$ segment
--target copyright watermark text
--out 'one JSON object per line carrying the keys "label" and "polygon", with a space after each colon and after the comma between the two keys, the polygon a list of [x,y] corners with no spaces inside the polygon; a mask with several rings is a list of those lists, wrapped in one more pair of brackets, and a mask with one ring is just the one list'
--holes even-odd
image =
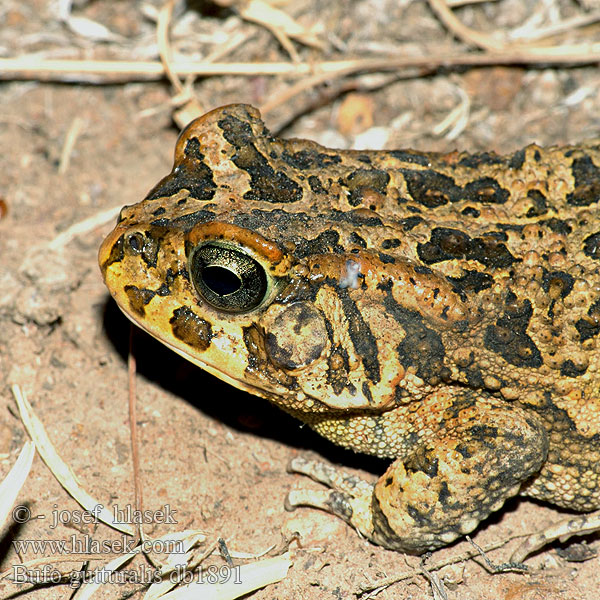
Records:
{"label": "copyright watermark text", "polygon": [[[175,518],[176,510],[172,510],[169,504],[165,504],[159,510],[138,510],[129,505],[124,506],[114,505],[109,511],[115,524],[177,524],[178,522]],[[103,504],[97,504],[92,510],[72,510],[58,509],[56,504],[51,512],[51,522],[50,529],[55,529],[59,524],[68,525],[83,525],[96,524],[100,522],[99,516],[105,508]],[[25,505],[18,505],[13,508],[12,517],[15,523],[24,524],[34,518],[39,519],[45,519],[46,515],[33,516],[29,507]]]}

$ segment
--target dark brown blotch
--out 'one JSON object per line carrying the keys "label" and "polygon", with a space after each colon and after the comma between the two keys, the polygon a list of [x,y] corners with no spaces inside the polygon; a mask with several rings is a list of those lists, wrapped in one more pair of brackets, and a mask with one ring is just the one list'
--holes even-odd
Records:
{"label": "dark brown blotch", "polygon": [[508,164],[509,168],[519,170],[522,168],[525,161],[526,149],[524,148],[517,151],[510,157]]}
{"label": "dark brown blotch", "polygon": [[354,244],[360,247],[361,248],[366,249],[367,247],[367,243],[364,238],[363,238],[357,233],[353,231],[349,234],[348,239],[350,244]]}
{"label": "dark brown blotch", "polygon": [[425,243],[419,243],[417,246],[417,252],[422,261],[428,264],[435,263],[456,258],[462,258],[469,252],[471,245],[471,238],[465,233],[456,229],[446,228],[434,228],[431,233],[430,241]]}
{"label": "dark brown blotch", "polygon": [[173,315],[169,321],[174,336],[189,346],[200,351],[204,351],[209,348],[213,336],[212,331],[212,327],[210,323],[196,314],[188,306],[181,306],[173,311]]}
{"label": "dark brown blotch", "polygon": [[308,182],[312,192],[316,194],[326,194],[326,191],[322,184],[320,179],[314,175],[310,175],[308,178]]}
{"label": "dark brown blotch", "polygon": [[283,152],[281,157],[283,161],[292,167],[299,170],[322,169],[338,164],[343,160],[339,155],[320,152],[314,149],[306,149],[291,153],[286,150]]}
{"label": "dark brown blotch", "polygon": [[102,271],[105,272],[107,268],[111,265],[122,261],[124,257],[124,244],[125,234],[122,234],[112,246],[109,255],[107,259],[101,266]]}
{"label": "dark brown blotch", "polygon": [[519,260],[512,255],[504,243],[492,236],[483,236],[474,239],[470,251],[465,258],[475,260],[486,266],[493,268],[504,268],[508,267]]}
{"label": "dark brown blotch", "polygon": [[260,153],[254,144],[250,143],[239,148],[232,159],[235,165],[249,173],[251,180],[250,185],[251,189],[243,195],[246,200],[276,203],[292,203],[301,200],[303,195],[302,188],[282,171],[275,171],[265,156]]}
{"label": "dark brown blotch", "polygon": [[478,271],[470,270],[465,270],[463,275],[460,277],[452,277],[448,276],[447,279],[460,290],[467,293],[477,293],[491,287],[494,281],[493,277],[489,274]]}
{"label": "dark brown blotch", "polygon": [[186,144],[182,161],[175,165],[171,173],[162,179],[149,193],[145,199],[150,200],[174,195],[183,189],[187,189],[191,197],[201,200],[209,200],[213,198],[217,187],[214,181],[212,170],[204,161],[204,155],[200,152],[198,138],[191,138]]}
{"label": "dark brown blotch", "polygon": [[427,169],[418,171],[405,169],[400,170],[405,179],[408,191],[415,201],[429,208],[435,208],[452,202],[456,202],[460,200],[462,195],[462,188],[455,183],[454,179],[448,176],[433,170]]}
{"label": "dark brown blotch", "polygon": [[426,221],[420,216],[411,216],[398,221],[398,225],[406,232],[410,231],[417,226]]}
{"label": "dark brown blotch", "polygon": [[426,167],[430,166],[430,160],[428,156],[424,154],[415,151],[405,150],[393,150],[389,152],[389,155],[399,161],[407,163],[418,164]]}
{"label": "dark brown blotch", "polygon": [[477,169],[485,165],[490,165],[492,166],[504,163],[504,158],[493,152],[481,152],[479,153],[469,154],[462,157],[458,164],[461,166]]}
{"label": "dark brown blotch", "polygon": [[583,239],[583,250],[586,255],[595,260],[600,260],[600,232],[597,232]]}
{"label": "dark brown blotch", "polygon": [[381,379],[379,356],[376,339],[369,325],[363,318],[355,303],[351,298],[347,289],[337,289],[348,328],[349,335],[357,355],[361,358],[367,379],[375,384],[379,383]]}
{"label": "dark brown blotch", "polygon": [[542,286],[545,292],[554,300],[558,299],[559,297],[564,299],[573,289],[574,279],[570,274],[562,271],[545,272],[542,281]]}
{"label": "dark brown blotch", "polygon": [[462,231],[450,228],[435,228],[431,233],[430,241],[425,243],[418,243],[417,248],[418,255],[424,263],[430,264],[453,259],[463,258],[475,260],[486,266],[494,268],[505,268],[517,260],[501,240],[502,233],[496,232],[472,239]]}
{"label": "dark brown blotch", "polygon": [[490,177],[484,177],[468,183],[464,187],[464,198],[470,201],[487,204],[505,204],[509,197],[509,192],[505,189],[501,187],[497,181]]}
{"label": "dark brown blotch", "polygon": [[370,197],[369,191],[374,191],[384,196],[386,195],[387,187],[391,176],[386,171],[374,169],[357,169],[351,173],[346,179],[340,179],[339,183],[350,191],[350,195],[348,201],[350,205],[355,207],[366,204],[363,200]]}
{"label": "dark brown blotch", "polygon": [[527,299],[520,303],[514,293],[509,291],[505,299],[505,313],[497,319],[496,323],[487,327],[484,336],[484,344],[487,349],[501,356],[510,364],[519,367],[529,367],[536,368],[542,365],[541,353],[531,338],[526,332],[533,312],[531,302]]}
{"label": "dark brown blotch", "polygon": [[422,315],[402,306],[397,302],[392,293],[392,285],[382,285],[377,287],[385,292],[384,309],[405,330],[405,337],[396,348],[399,362],[405,368],[413,367],[418,377],[430,385],[436,385],[442,381],[447,381],[450,376],[450,370],[444,365],[445,357],[445,350],[441,336],[434,330],[424,324]]}
{"label": "dark brown blotch", "polygon": [[562,376],[573,377],[577,377],[583,374],[587,371],[587,366],[579,366],[574,363],[570,358],[562,363],[560,373]]}
{"label": "dark brown blotch", "polygon": [[334,394],[339,395],[345,388],[350,386],[355,387],[348,381],[349,369],[349,359],[347,351],[340,345],[336,345],[332,350],[329,356],[328,363],[327,378],[328,384],[332,387]]}
{"label": "dark brown blotch", "polygon": [[575,326],[580,336],[580,341],[581,343],[600,334],[600,298],[590,306],[586,316],[575,323]]}
{"label": "dark brown blotch", "polygon": [[343,246],[339,244],[340,238],[339,233],[333,229],[322,232],[315,239],[301,239],[296,242],[295,255],[298,258],[303,258],[320,254],[325,254],[334,253],[339,254],[344,252]]}
{"label": "dark brown blotch", "polygon": [[463,208],[461,212],[462,215],[470,217],[477,218],[481,215],[480,210],[476,208],[471,206],[466,206],[468,207]]}
{"label": "dark brown blotch", "polygon": [[141,317],[145,317],[145,307],[152,299],[157,294],[153,290],[141,288],[131,285],[124,286],[124,291],[128,299],[131,311]]}
{"label": "dark brown blotch", "polygon": [[572,165],[572,171],[575,182],[575,188],[573,192],[567,195],[567,203],[577,206],[587,206],[599,202],[600,196],[600,168],[596,166],[591,157],[586,155],[574,159]]}
{"label": "dark brown blotch", "polygon": [[539,221],[539,224],[544,226],[551,230],[552,232],[563,235],[568,235],[572,233],[573,229],[571,225],[566,221],[554,217],[552,218]]}
{"label": "dark brown blotch", "polygon": [[382,241],[382,248],[388,250],[386,249],[391,249],[399,247],[401,244],[401,240],[397,238],[389,238]]}
{"label": "dark brown blotch", "polygon": [[[302,188],[282,171],[275,171],[271,165],[271,161],[260,152],[256,145],[258,138],[254,136],[250,124],[229,114],[218,122],[219,127],[223,130],[223,137],[237,149],[231,160],[241,169],[245,170],[251,178],[250,190],[243,195],[246,200],[275,203],[288,203],[300,201],[303,196]],[[265,131],[265,135],[269,133]]]}
{"label": "dark brown blotch", "polygon": [[547,198],[542,192],[536,189],[528,190],[527,197],[531,202],[531,205],[526,214],[527,217],[535,217],[543,215],[548,212]]}

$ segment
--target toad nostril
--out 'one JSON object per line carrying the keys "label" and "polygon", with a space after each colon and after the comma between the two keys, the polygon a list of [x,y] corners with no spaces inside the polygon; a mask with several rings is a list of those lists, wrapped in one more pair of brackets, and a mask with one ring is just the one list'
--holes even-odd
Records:
{"label": "toad nostril", "polygon": [[138,253],[142,251],[144,246],[143,237],[140,233],[132,233],[128,238],[128,243],[130,247],[134,252]]}

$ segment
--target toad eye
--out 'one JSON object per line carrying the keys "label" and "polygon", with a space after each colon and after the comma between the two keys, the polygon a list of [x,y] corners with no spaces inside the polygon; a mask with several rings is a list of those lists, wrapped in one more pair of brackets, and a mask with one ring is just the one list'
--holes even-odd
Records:
{"label": "toad eye", "polygon": [[189,259],[189,265],[192,282],[197,292],[207,303],[220,310],[237,313],[247,312],[259,306],[266,296],[268,289],[267,275],[261,264],[252,257],[239,249],[217,243],[211,242],[196,247],[192,252]]}

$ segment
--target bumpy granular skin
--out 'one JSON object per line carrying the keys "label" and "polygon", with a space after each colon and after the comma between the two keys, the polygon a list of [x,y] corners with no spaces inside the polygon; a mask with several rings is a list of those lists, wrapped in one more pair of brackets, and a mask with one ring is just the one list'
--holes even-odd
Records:
{"label": "bumpy granular skin", "polygon": [[532,145],[511,155],[330,150],[310,141],[273,139],[253,107],[233,104],[213,111],[189,124],[177,143],[174,168],[139,204],[124,208],[116,227],[100,248],[100,265],[108,288],[123,311],[144,329],[193,362],[236,387],[269,399],[342,447],[394,460],[375,486],[340,474],[329,467],[297,460],[293,467],[335,488],[326,492],[297,491],[290,495],[289,505],[310,504],[338,514],[378,545],[417,553],[441,546],[472,530],[511,495],[520,493],[583,512],[600,508],[600,145],[594,144],[543,149]]}

